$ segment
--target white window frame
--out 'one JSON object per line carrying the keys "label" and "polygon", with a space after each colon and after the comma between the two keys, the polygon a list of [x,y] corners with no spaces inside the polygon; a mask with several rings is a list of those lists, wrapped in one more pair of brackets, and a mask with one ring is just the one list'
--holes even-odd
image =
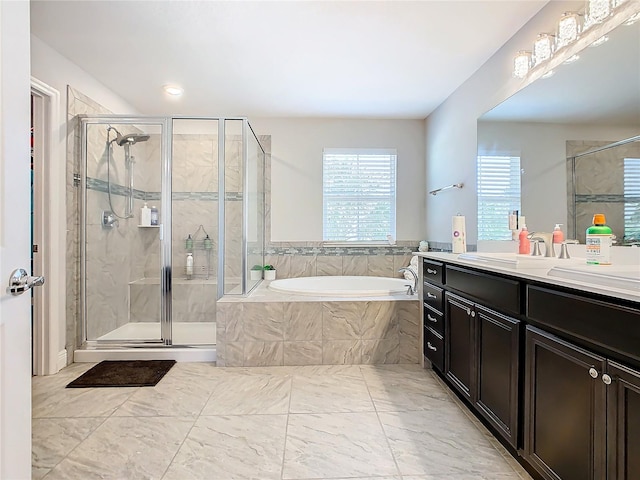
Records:
{"label": "white window frame", "polygon": [[[323,243],[328,244],[348,244],[352,245],[381,244],[395,244],[396,232],[397,171],[397,149],[359,148],[323,148]],[[354,236],[348,238],[345,232],[337,232],[335,225],[328,216],[332,202],[348,201],[370,203],[378,201],[383,202],[389,206],[389,215],[384,235],[381,231],[375,239],[367,235],[367,221],[363,222],[362,229],[358,226]],[[338,187],[332,188],[332,183],[338,174],[332,167],[331,162],[337,160],[341,155],[345,161],[351,160],[360,167],[360,161],[366,162],[361,172],[361,181],[356,174],[356,180],[351,183],[355,185],[361,185],[365,182],[365,178],[370,175],[378,168],[388,169],[388,182],[380,181],[380,192],[372,194],[347,190],[341,191]],[[376,161],[375,157],[380,157],[377,161],[381,162],[379,166],[375,166],[371,163]]]}
{"label": "white window frame", "polygon": [[[624,192],[624,205],[623,209],[624,215],[624,239],[627,239],[636,241],[640,231],[640,158],[624,158],[623,190]],[[627,201],[628,197],[638,198],[638,201]]]}
{"label": "white window frame", "polygon": [[521,211],[521,159],[519,155],[505,154],[492,154],[490,155],[479,155],[477,159],[478,233],[478,240],[512,240],[512,234],[508,227],[508,214],[515,210]]}

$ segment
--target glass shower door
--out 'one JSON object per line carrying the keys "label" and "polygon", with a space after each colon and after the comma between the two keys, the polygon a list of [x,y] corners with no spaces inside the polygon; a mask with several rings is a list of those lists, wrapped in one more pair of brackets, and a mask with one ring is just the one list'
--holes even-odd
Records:
{"label": "glass shower door", "polygon": [[[121,118],[83,119],[83,209],[84,227],[81,241],[82,257],[81,266],[82,292],[84,311],[84,337],[88,342],[107,343],[159,343],[164,341],[162,329],[162,257],[161,232],[166,213],[162,211],[163,157],[163,141],[164,121],[143,122]],[[145,204],[150,210],[150,215],[141,215]]]}

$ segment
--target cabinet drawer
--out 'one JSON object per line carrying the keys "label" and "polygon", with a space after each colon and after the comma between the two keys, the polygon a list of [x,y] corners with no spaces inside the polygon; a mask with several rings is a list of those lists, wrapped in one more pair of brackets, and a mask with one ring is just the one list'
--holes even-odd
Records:
{"label": "cabinet drawer", "polygon": [[425,302],[423,302],[424,318],[424,326],[432,329],[444,337],[444,319],[443,313],[437,311],[432,308]]}
{"label": "cabinet drawer", "polygon": [[443,312],[443,289],[432,285],[425,282],[423,287],[423,301],[429,306],[441,313]]}
{"label": "cabinet drawer", "polygon": [[423,262],[423,276],[425,282],[435,283],[440,285],[444,285],[444,266],[442,263],[424,259]]}
{"label": "cabinet drawer", "polygon": [[467,294],[499,311],[517,315],[521,314],[521,305],[520,282],[496,276],[452,266],[447,266],[446,270],[447,286],[460,292]]}
{"label": "cabinet drawer", "polygon": [[527,286],[527,317],[535,323],[547,326],[600,347],[620,358],[623,356],[625,361],[632,361],[636,366],[640,365],[640,310],[634,309],[576,295],[555,291],[541,287]]}
{"label": "cabinet drawer", "polygon": [[434,331],[425,327],[424,330],[424,342],[423,346],[424,356],[431,361],[434,366],[439,370],[442,371],[444,366],[444,343],[443,338]]}

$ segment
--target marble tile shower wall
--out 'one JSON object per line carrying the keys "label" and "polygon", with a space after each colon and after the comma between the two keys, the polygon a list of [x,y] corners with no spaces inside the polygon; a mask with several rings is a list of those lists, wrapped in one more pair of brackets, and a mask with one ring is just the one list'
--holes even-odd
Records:
{"label": "marble tile shower wall", "polygon": [[[577,230],[577,238],[582,244],[585,240],[585,232],[583,226],[591,226],[593,214],[598,213],[604,213],[608,224],[620,239],[624,233],[624,206],[625,202],[624,187],[624,158],[640,158],[640,146],[636,142],[620,146],[577,158],[575,166],[576,192],[575,205],[568,195],[568,214],[569,220],[568,231],[573,232],[573,220],[575,215]],[[604,146],[614,142],[590,141],[567,141],[567,156],[571,157],[598,147]],[[567,162],[568,193],[572,191],[571,183],[572,175],[570,162]]]}
{"label": "marble tile shower wall", "polygon": [[[138,228],[140,210],[145,200],[151,205],[160,206],[161,172],[159,137],[152,135],[148,142],[137,144],[131,148],[135,158],[133,219],[119,220],[118,228],[104,229],[100,223],[101,210],[111,210],[106,193],[107,144],[106,125],[89,129],[87,174],[89,178],[87,196],[87,309],[90,321],[89,338],[95,338],[128,321],[158,321],[160,292],[157,280],[160,276],[160,263],[158,229]],[[218,207],[217,178],[217,138],[212,135],[176,135],[174,139],[173,200],[173,256],[174,272],[178,272],[173,291],[173,313],[176,321],[214,321],[216,292]],[[80,295],[81,288],[80,195],[79,181],[75,178],[81,171],[80,116],[112,113],[79,91],[68,86],[67,125],[67,256],[67,303],[66,348],[72,362],[72,353],[83,341]],[[197,242],[194,251],[196,279],[193,283],[184,282],[186,254],[184,241],[189,233],[193,233],[202,224],[212,240],[211,255]],[[124,209],[124,149],[114,145],[111,155],[112,203],[115,211],[121,213]],[[231,138],[232,148],[228,146],[226,172],[227,189],[241,187],[241,140]],[[226,238],[237,245],[241,236],[240,219],[227,223],[234,233]],[[240,205],[241,196],[233,193],[227,196],[229,203]],[[240,265],[240,261],[232,259],[231,264]],[[241,274],[239,268],[231,274]]]}
{"label": "marble tile shower wall", "polygon": [[223,301],[218,301],[217,334],[217,365],[224,366],[319,365],[324,364],[379,364],[420,363],[420,333],[419,314],[420,302],[414,300],[380,301],[253,302]]}

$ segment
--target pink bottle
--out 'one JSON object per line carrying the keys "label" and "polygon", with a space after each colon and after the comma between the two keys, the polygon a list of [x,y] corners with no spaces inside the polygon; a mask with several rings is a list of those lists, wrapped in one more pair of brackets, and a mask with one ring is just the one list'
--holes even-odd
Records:
{"label": "pink bottle", "polygon": [[523,224],[522,228],[519,235],[519,249],[518,254],[530,254],[530,241],[528,237],[528,231],[526,225]]}

